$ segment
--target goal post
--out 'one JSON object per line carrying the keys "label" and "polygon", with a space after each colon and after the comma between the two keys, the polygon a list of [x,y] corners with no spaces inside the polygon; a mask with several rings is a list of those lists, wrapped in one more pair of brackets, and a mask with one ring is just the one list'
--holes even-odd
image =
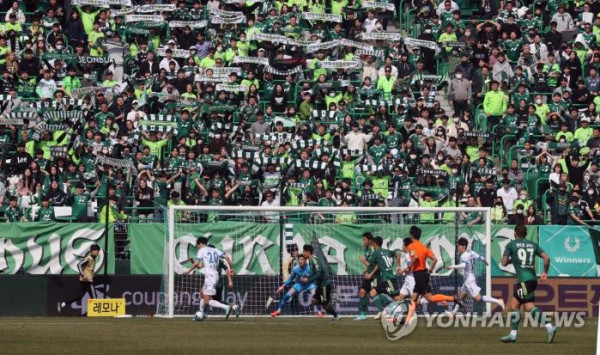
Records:
{"label": "goal post", "polygon": [[[190,259],[196,255],[195,239],[204,235],[209,237],[209,242],[232,258],[234,264],[233,289],[228,289],[226,284],[222,301],[231,304],[239,304],[244,315],[266,316],[277,307],[280,298],[274,292],[288,274],[293,251],[297,248],[301,254],[303,243],[318,247],[330,266],[333,291],[340,302],[335,306],[343,314],[357,314],[358,293],[363,277],[359,258],[363,253],[362,234],[367,231],[384,239],[384,249],[401,250],[403,238],[408,238],[411,225],[419,226],[423,232],[421,241],[434,251],[438,260],[430,281],[434,292],[452,294],[462,286],[462,277],[444,268],[455,263],[456,243],[460,237],[468,238],[470,248],[487,259],[487,266],[480,262],[476,268],[477,282],[483,294],[491,295],[491,217],[489,208],[448,207],[430,208],[370,207],[279,207],[269,208],[254,206],[170,206],[165,217],[166,228],[163,277],[156,315],[167,317],[190,316],[198,309],[202,271],[183,277],[182,272],[192,265]],[[285,315],[314,315],[319,310],[310,305],[310,295],[301,293],[285,306]],[[491,304],[475,304],[469,299],[467,311],[483,315],[491,314]],[[435,305],[426,305],[419,310],[425,313],[437,313],[445,310]],[[475,216],[481,218],[479,223],[469,226],[466,221]],[[403,277],[398,276],[398,285],[402,287]],[[223,282],[227,284],[227,277],[222,275]]]}

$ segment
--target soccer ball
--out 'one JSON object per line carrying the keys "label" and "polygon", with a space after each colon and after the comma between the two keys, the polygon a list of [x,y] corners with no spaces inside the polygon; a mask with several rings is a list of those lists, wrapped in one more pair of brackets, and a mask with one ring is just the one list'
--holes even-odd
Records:
{"label": "soccer ball", "polygon": [[384,318],[389,322],[393,322],[394,325],[403,325],[405,321],[405,316],[408,312],[408,308],[405,302],[400,301],[398,302],[393,302],[386,306],[383,311],[382,318],[386,317]]}
{"label": "soccer ball", "polygon": [[194,320],[197,321],[201,321],[205,319],[206,317],[203,313],[198,311],[198,312],[195,313]]}

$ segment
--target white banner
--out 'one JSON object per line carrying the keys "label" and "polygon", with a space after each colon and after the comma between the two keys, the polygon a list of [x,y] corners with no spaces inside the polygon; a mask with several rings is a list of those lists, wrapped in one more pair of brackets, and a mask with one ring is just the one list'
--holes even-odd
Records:
{"label": "white banner", "polygon": [[254,33],[253,37],[252,35],[252,40],[263,41],[271,42],[276,43],[287,43],[288,39],[288,38],[283,35],[271,34],[266,33],[262,33],[258,32],[260,33]]}
{"label": "white banner", "polygon": [[137,22],[163,22],[164,20],[163,16],[159,15],[128,15],[124,18],[126,23]]}
{"label": "white banner", "polygon": [[19,118],[7,118],[3,116],[0,116],[0,125],[15,126],[20,126],[24,125],[24,120]]}
{"label": "white banner", "polygon": [[144,5],[136,7],[135,11],[138,13],[145,13],[164,12],[172,12],[176,10],[176,5],[174,4],[157,4],[155,5]]}
{"label": "white banner", "polygon": [[170,21],[169,23],[169,27],[174,28],[182,28],[188,26],[193,29],[196,28],[203,28],[207,26],[208,22],[209,21],[203,20],[201,21]]}
{"label": "white banner", "polygon": [[[172,49],[174,59],[175,58],[186,58],[190,57],[190,54],[189,50],[181,49]],[[166,55],[166,49],[168,48],[162,47],[156,50],[155,54],[161,57],[165,57]]]}
{"label": "white banner", "polygon": [[304,39],[295,40],[292,38],[288,38],[287,40],[287,44],[293,46],[307,46],[311,44],[314,44],[315,41],[313,40],[302,40]]}
{"label": "white banner", "polygon": [[223,17],[214,15],[210,15],[210,23],[215,24],[230,24],[243,23],[247,22],[246,17],[242,15],[241,17]]}
{"label": "white banner", "polygon": [[269,58],[251,57],[239,56],[235,56],[232,62],[236,64],[241,63],[245,63],[261,65],[265,65],[265,66],[269,64],[268,59]]}
{"label": "white banner", "polygon": [[362,33],[360,37],[364,40],[375,40],[394,41],[398,41],[402,39],[402,35],[400,33],[380,32],[372,32],[368,33]]}
{"label": "white banner", "polygon": [[300,65],[290,70],[281,71],[270,66],[265,67],[265,71],[268,72],[272,73],[279,76],[283,76],[292,75],[302,71],[304,66]]}
{"label": "white banner", "polygon": [[354,61],[339,60],[335,61],[321,61],[317,63],[319,67],[327,69],[359,69],[362,67],[362,63],[359,61]]}
{"label": "white banner", "polygon": [[366,1],[362,3],[362,8],[367,9],[382,9],[388,11],[396,12],[396,9],[394,4],[393,3],[379,2],[370,1]]}
{"label": "white banner", "polygon": [[342,41],[338,40],[332,40],[334,41],[330,41],[321,43],[317,43],[306,46],[306,52],[308,53],[312,53],[320,50],[324,50],[336,47],[340,45]]}
{"label": "white banner", "polygon": [[435,49],[437,48],[437,43],[433,41],[429,41],[416,39],[414,38],[408,37],[404,39],[404,43],[406,46],[417,47],[423,47],[436,50]]}
{"label": "white banner", "polygon": [[111,9],[111,17],[114,18],[118,16],[120,16],[122,17],[126,15],[131,14],[133,13],[135,9],[133,8],[125,8],[121,9]]}
{"label": "white banner", "polygon": [[356,49],[355,55],[359,56],[364,55],[369,55],[382,58],[386,55],[385,54],[384,50],[376,49],[378,50],[368,50],[358,49],[357,51]]}
{"label": "white banner", "polygon": [[214,76],[209,77],[204,75],[196,75],[194,79],[195,82],[215,82],[222,83],[227,81],[229,77],[220,75]]}
{"label": "white banner", "polygon": [[231,17],[229,18],[244,16],[243,12],[239,11],[229,11],[221,10],[217,8],[210,9],[210,13],[211,17],[213,15],[223,17]]}
{"label": "white banner", "polygon": [[217,91],[221,91],[232,92],[241,91],[245,92],[247,90],[247,86],[245,85],[222,84],[221,84],[219,84],[215,87]]}
{"label": "white banner", "polygon": [[[110,5],[126,7],[132,7],[133,5],[131,0],[108,0],[108,4]],[[111,11],[112,13],[112,10]]]}
{"label": "white banner", "polygon": [[132,160],[124,159],[119,159],[102,156],[98,156],[96,159],[95,164],[96,165],[102,164],[120,168],[127,168],[133,170],[131,171],[136,171],[135,165],[134,164]]}
{"label": "white banner", "polygon": [[229,76],[229,74],[234,73],[236,73],[239,77],[242,73],[242,68],[238,67],[214,67],[216,68],[211,68],[214,74],[217,75]]}
{"label": "white banner", "polygon": [[374,48],[372,45],[360,42],[347,39],[343,39],[342,38],[341,43],[342,46],[346,46],[353,47],[358,49],[370,51],[374,50]]}
{"label": "white banner", "polygon": [[307,12],[302,12],[302,19],[308,20],[323,21],[341,23],[342,21],[342,17],[341,15],[331,14],[322,14]]}
{"label": "white banner", "polygon": [[70,3],[73,5],[80,6],[85,6],[87,5],[97,7],[105,8],[109,8],[109,2],[106,0],[74,0]]}

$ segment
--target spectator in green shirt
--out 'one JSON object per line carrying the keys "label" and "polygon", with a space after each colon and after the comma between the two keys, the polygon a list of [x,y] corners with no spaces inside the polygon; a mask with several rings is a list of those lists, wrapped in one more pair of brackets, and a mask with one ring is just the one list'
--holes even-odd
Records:
{"label": "spectator in green shirt", "polygon": [[143,133],[142,144],[150,148],[150,154],[158,157],[162,157],[162,149],[168,142],[171,135],[171,132],[168,133],[164,139],[159,140],[157,132],[153,131],[149,133],[145,131]]}

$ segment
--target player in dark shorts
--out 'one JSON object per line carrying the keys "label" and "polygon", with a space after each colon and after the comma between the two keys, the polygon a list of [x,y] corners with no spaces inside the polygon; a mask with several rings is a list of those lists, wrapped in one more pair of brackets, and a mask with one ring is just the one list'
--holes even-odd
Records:
{"label": "player in dark shorts", "polygon": [[[410,231],[411,242],[407,247],[411,260],[410,262],[415,280],[415,286],[412,295],[413,301],[417,302],[422,295],[429,303],[439,303],[443,305],[447,302],[453,302],[463,308],[461,301],[456,297],[440,294],[433,294],[430,285],[430,276],[437,262],[437,259],[432,251],[420,242],[421,233],[421,229],[415,226],[411,226]],[[428,270],[426,260],[431,259],[432,261]]]}
{"label": "player in dark shorts", "polygon": [[334,322],[342,318],[339,315],[335,310],[331,298],[331,286],[328,273],[324,264],[325,261],[313,255],[314,250],[312,246],[307,244],[303,246],[303,255],[308,260],[312,273],[310,278],[304,278],[304,282],[315,282],[317,286],[313,299],[313,305],[321,305],[327,313],[332,315]]}
{"label": "player in dark shorts", "polygon": [[525,239],[527,235],[527,228],[523,225],[516,225],[514,232],[515,239],[506,246],[501,262],[504,267],[511,263],[514,267],[518,283],[515,285],[515,289],[509,306],[511,323],[511,330],[510,334],[501,338],[502,342],[508,343],[517,341],[517,332],[520,320],[520,315],[519,310],[522,306],[526,312],[531,312],[534,317],[539,321],[544,320],[547,333],[547,344],[552,343],[557,332],[558,328],[554,326],[545,318],[542,313],[535,305],[535,291],[537,287],[537,277],[535,271],[535,261],[536,257],[542,258],[544,263],[544,270],[540,277],[540,281],[546,281],[550,263],[550,258],[540,247],[537,243]]}
{"label": "player in dark shorts", "polygon": [[375,248],[368,263],[375,265],[370,273],[365,275],[365,279],[371,280],[376,279],[377,281],[376,287],[370,292],[374,303],[377,307],[379,312],[376,319],[381,318],[381,313],[386,305],[387,299],[379,295],[388,295],[396,301],[400,300],[400,290],[396,278],[394,265],[395,261],[400,266],[400,253],[382,248],[383,240],[380,236],[373,238],[373,243]]}
{"label": "player in dark shorts", "polygon": [[[369,293],[372,288],[372,282],[362,277],[362,283],[358,293],[359,299],[359,307],[358,305],[359,316],[353,320],[359,321],[367,319],[368,302]],[[369,232],[365,232],[362,237],[363,246],[365,247],[364,253],[359,259],[363,264],[366,268],[362,274],[367,274],[371,272],[374,265],[370,264],[369,260],[374,249],[372,243],[373,239],[373,235]]]}

